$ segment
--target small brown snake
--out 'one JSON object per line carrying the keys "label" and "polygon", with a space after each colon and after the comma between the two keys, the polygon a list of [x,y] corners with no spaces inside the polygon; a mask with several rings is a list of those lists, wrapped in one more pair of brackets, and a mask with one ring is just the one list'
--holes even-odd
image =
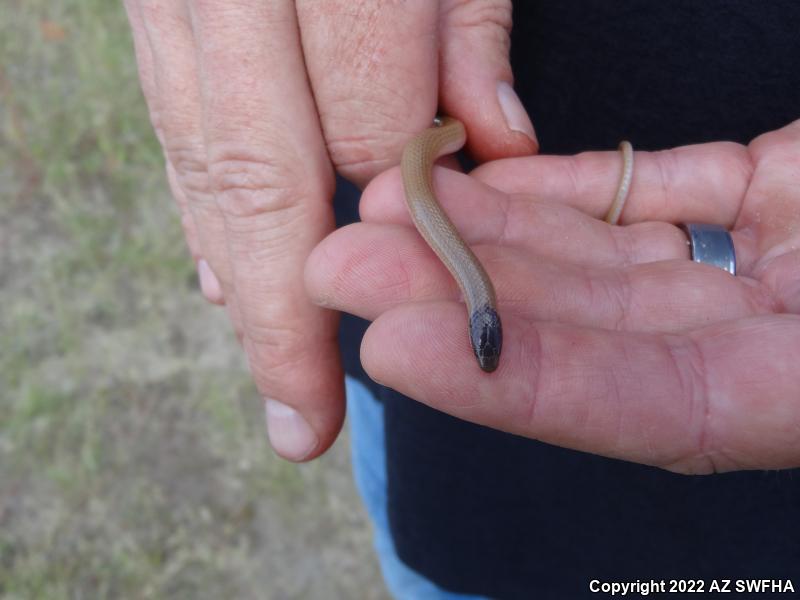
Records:
{"label": "small brown snake", "polygon": [[[433,188],[432,173],[434,163],[441,156],[458,151],[466,141],[465,127],[460,121],[446,116],[435,120],[434,125],[412,138],[404,148],[401,164],[401,169],[406,199],[412,219],[418,231],[452,275],[460,287],[466,302],[470,342],[480,368],[490,373],[497,368],[502,347],[502,328],[496,305],[496,295],[491,281],[482,265],[463,240],[438,202]],[[623,142],[619,147],[623,157],[623,170],[615,200],[606,217],[608,223],[617,224],[630,186],[633,164],[633,154],[629,142]]]}

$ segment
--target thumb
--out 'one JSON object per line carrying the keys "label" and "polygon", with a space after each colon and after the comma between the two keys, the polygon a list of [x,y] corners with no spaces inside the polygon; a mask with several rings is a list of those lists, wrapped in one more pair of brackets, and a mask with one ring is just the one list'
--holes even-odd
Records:
{"label": "thumb", "polygon": [[442,0],[440,19],[440,103],[444,112],[464,122],[467,129],[469,150],[479,162],[501,158],[534,154],[538,149],[538,143],[530,118],[513,89],[513,78],[509,58],[512,11],[511,0]]}

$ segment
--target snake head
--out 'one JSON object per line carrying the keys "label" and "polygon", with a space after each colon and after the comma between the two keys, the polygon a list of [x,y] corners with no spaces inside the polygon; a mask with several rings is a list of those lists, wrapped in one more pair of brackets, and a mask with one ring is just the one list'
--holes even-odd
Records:
{"label": "snake head", "polygon": [[497,312],[490,305],[484,305],[470,314],[469,330],[472,347],[481,369],[488,373],[495,371],[498,365],[502,346],[502,326]]}

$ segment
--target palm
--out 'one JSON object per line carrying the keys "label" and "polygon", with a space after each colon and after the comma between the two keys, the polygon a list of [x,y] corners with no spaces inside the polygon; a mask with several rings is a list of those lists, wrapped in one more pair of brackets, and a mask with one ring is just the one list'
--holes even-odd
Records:
{"label": "palm", "polygon": [[[665,153],[637,154],[632,192],[622,219],[626,227],[611,227],[599,221],[613,196],[620,161],[615,153],[588,153],[572,158],[542,156],[489,163],[469,177],[441,169],[435,182],[442,202],[495,281],[507,336],[499,371],[490,377],[480,372],[470,354],[458,288],[409,224],[396,171],[388,173],[368,188],[362,203],[363,223],[333,234],[311,257],[307,274],[310,291],[329,305],[375,320],[364,341],[361,358],[370,374],[401,392],[461,418],[557,444],[686,472],[800,466],[800,375],[795,366],[800,349],[800,291],[800,122],[758,138],[748,147],[725,143],[679,148]],[[716,223],[732,229],[738,257],[739,276],[689,261],[685,236],[673,223],[690,221]]]}

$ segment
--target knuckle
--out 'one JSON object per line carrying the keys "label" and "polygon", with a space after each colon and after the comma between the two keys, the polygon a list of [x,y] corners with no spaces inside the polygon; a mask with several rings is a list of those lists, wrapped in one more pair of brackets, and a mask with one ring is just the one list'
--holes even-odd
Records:
{"label": "knuckle", "polygon": [[244,153],[234,153],[211,161],[208,166],[208,184],[217,201],[220,210],[226,217],[237,218],[247,218],[269,213],[282,212],[297,206],[301,200],[312,199],[314,195],[306,184],[307,180],[301,170],[291,166],[284,161],[280,161],[267,157],[258,157]]}
{"label": "knuckle", "polygon": [[268,323],[264,322],[258,324],[248,323],[244,332],[243,344],[247,353],[251,359],[251,367],[256,381],[262,384],[269,385],[283,379],[302,374],[308,368],[320,346],[310,344],[307,326],[300,323],[284,322],[272,320]]}
{"label": "knuckle", "polygon": [[337,169],[341,171],[360,174],[372,170],[381,170],[384,165],[388,166],[389,162],[388,155],[390,151],[386,146],[386,140],[380,136],[367,133],[357,133],[346,136],[340,135],[329,138],[328,146],[331,157]]}
{"label": "knuckle", "polygon": [[165,149],[168,160],[175,172],[176,181],[186,195],[202,195],[208,193],[208,176],[206,160],[202,142],[192,136],[183,136],[179,137],[168,137]]}
{"label": "knuckle", "polygon": [[[336,169],[344,176],[360,184],[367,182],[377,174],[397,164],[404,144],[410,138],[414,131],[411,119],[400,120],[398,116],[387,111],[385,102],[381,99],[372,100],[360,97],[356,99],[346,98],[331,102],[321,114],[321,118],[324,125],[329,156]],[[407,102],[402,105],[411,106]]]}
{"label": "knuckle", "polygon": [[512,4],[506,0],[460,0],[455,2],[449,12],[448,16],[452,25],[465,28],[493,26],[503,32],[508,32],[512,25]]}

